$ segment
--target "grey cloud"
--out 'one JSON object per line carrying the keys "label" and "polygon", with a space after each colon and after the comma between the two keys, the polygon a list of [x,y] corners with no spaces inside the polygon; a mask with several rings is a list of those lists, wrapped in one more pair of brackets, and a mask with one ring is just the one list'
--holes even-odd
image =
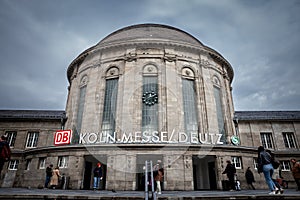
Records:
{"label": "grey cloud", "polygon": [[[73,59],[86,49],[95,44],[112,32],[129,25],[140,23],[159,23],[171,25],[188,32],[206,45],[216,50],[232,64],[235,74],[233,85],[233,96],[236,110],[281,110],[290,109],[299,110],[300,106],[299,74],[300,40],[297,34],[300,30],[300,5],[299,1],[256,1],[238,1],[234,0],[222,1],[200,0],[179,1],[175,0],[131,1],[105,1],[91,0],[87,1],[75,0],[68,1],[50,0],[7,1],[1,0],[0,7],[1,44],[6,48],[1,49],[0,86],[1,95],[0,108],[7,108],[64,109],[68,83],[66,76],[66,69]],[[23,100],[15,97],[22,95]]]}

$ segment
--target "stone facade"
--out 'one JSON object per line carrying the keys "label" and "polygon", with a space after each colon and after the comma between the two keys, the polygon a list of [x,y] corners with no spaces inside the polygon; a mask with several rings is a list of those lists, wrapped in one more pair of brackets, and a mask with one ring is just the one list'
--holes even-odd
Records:
{"label": "stone facade", "polygon": [[[289,167],[289,161],[293,156],[300,160],[299,147],[300,112],[234,112],[231,88],[233,77],[233,70],[229,62],[214,50],[204,45],[198,40],[186,32],[169,26],[153,24],[142,24],[123,28],[109,35],[97,44],[83,52],[71,63],[67,70],[67,76],[70,83],[67,102],[66,111],[0,111],[0,134],[10,134],[13,130],[16,134],[13,150],[12,162],[6,163],[3,174],[2,187],[43,187],[45,176],[45,167],[51,163],[60,166],[61,173],[70,178],[68,189],[90,189],[92,182],[92,171],[99,160],[103,165],[103,179],[100,189],[115,190],[143,190],[144,166],[146,160],[152,160],[154,165],[160,159],[164,171],[163,190],[207,190],[222,189],[222,182],[228,178],[222,174],[226,166],[226,160],[232,160],[237,168],[237,176],[243,188],[247,187],[244,172],[250,166],[255,175],[257,188],[266,188],[263,177],[255,172],[256,148],[261,145],[272,145],[270,149],[273,150],[283,165],[281,175],[294,186]],[[54,145],[54,134],[59,129],[72,130],[73,136],[71,144],[58,146]],[[238,136],[240,144],[232,144],[231,136]],[[157,98],[148,102],[149,92]],[[38,140],[34,141],[35,133],[38,133]],[[113,88],[109,89],[109,84],[113,82]],[[144,80],[151,80],[150,84]]]}

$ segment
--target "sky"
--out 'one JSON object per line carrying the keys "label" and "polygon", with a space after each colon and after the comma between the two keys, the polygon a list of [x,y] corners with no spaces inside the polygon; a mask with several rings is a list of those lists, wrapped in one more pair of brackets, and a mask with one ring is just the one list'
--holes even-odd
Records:
{"label": "sky", "polygon": [[132,25],[146,23],[154,23],[172,26],[187,32],[195,37],[205,45],[217,51],[232,65],[234,72],[234,78],[232,84],[232,91],[235,111],[259,111],[300,110],[300,0],[294,0],[163,0],[0,0],[0,109],[33,110],[65,110],[68,91],[67,69],[70,63],[81,53],[88,48],[96,44],[109,34],[119,29]]}

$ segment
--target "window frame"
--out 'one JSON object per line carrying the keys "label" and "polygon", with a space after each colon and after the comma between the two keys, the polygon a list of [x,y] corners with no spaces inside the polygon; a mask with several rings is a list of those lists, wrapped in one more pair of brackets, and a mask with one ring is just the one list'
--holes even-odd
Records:
{"label": "window frame", "polygon": [[39,160],[38,165],[38,169],[45,169],[46,167],[46,159],[48,158],[44,157],[40,157]]}
{"label": "window frame", "polygon": [[[273,149],[274,147],[274,143],[273,136],[272,132],[260,132],[260,137],[262,146],[266,149]],[[269,139],[270,143],[270,145],[269,147],[268,139]],[[269,138],[265,138],[268,136]]]}
{"label": "window frame", "polygon": [[[37,146],[38,141],[39,137],[39,132],[37,131],[29,131],[27,134],[26,144],[25,147],[28,148],[36,148]],[[32,137],[29,135],[33,134],[33,136]]]}
{"label": "window frame", "polygon": [[19,162],[19,160],[15,159],[11,160],[10,160],[8,164],[8,170],[18,170]]}
{"label": "window frame", "polygon": [[17,131],[6,131],[5,134],[7,137],[7,142],[8,142],[10,147],[13,148],[16,140],[17,135]]}
{"label": "window frame", "polygon": [[69,162],[69,156],[60,156],[58,157],[57,166],[60,168],[68,168]]}
{"label": "window frame", "polygon": [[[283,132],[282,135],[283,133],[283,137],[284,143],[286,148],[291,149],[296,149],[297,147],[297,146],[295,138],[294,132]],[[290,142],[292,139],[293,147],[290,143],[292,142]]]}
{"label": "window frame", "polygon": [[26,169],[27,171],[30,170],[30,166],[31,166],[32,159],[26,159],[25,171]]}
{"label": "window frame", "polygon": [[291,171],[291,165],[289,160],[284,160],[280,161],[281,172],[282,171]]}
{"label": "window frame", "polygon": [[242,158],[239,156],[232,156],[231,159],[232,164],[234,165],[236,169],[242,169]]}

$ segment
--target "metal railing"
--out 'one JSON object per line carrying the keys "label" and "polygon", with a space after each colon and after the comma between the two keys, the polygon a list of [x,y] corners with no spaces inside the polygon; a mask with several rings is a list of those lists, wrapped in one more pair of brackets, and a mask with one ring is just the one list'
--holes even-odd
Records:
{"label": "metal railing", "polygon": [[[151,186],[151,194],[150,199],[155,200],[157,200],[155,191],[154,190],[154,184],[153,169],[152,160],[148,161],[146,159],[145,164],[145,200],[149,200],[149,183]],[[149,174],[150,172],[150,176],[149,178]]]}

